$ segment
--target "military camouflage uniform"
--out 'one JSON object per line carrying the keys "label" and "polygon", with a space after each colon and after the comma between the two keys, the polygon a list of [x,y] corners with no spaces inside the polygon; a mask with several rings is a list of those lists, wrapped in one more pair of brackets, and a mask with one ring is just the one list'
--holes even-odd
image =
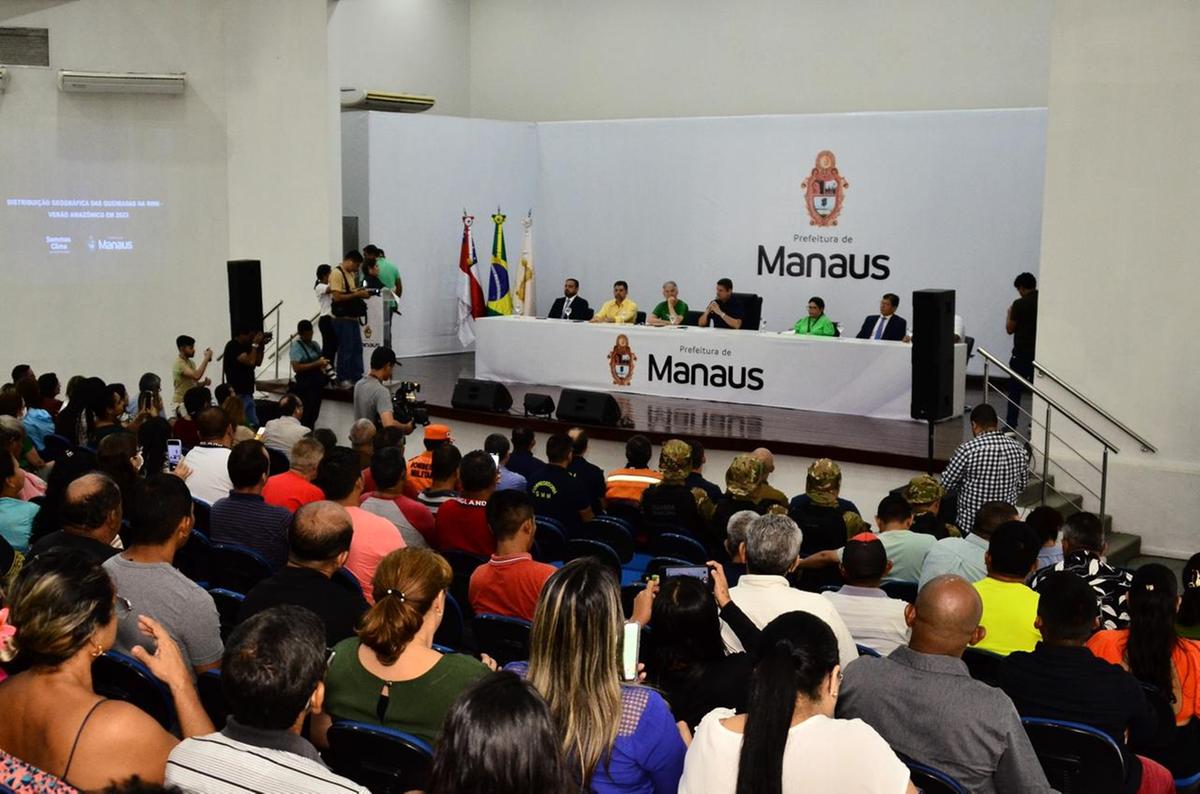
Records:
{"label": "military camouflage uniform", "polygon": [[935,502],[939,502],[945,495],[945,490],[935,478],[929,475],[920,475],[911,479],[903,493],[904,497],[914,509],[914,518],[912,531],[931,535],[940,539],[946,537],[961,537],[962,534],[958,527],[940,520],[930,508]]}

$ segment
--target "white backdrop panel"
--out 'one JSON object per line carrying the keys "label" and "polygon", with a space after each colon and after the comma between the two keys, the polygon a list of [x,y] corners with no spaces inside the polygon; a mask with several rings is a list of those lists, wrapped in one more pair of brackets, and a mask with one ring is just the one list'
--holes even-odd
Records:
{"label": "white backdrop panel", "polygon": [[[535,238],[542,311],[568,275],[582,279],[581,293],[595,304],[609,296],[612,280],[627,279],[631,297],[647,310],[660,299],[660,284],[667,279],[678,281],[681,297],[701,309],[721,276],[732,277],[737,290],[763,294],[765,328],[779,331],[795,323],[810,295],[823,296],[828,314],[854,334],[865,315],[876,312],[880,295],[892,291],[902,296],[901,315],[910,318],[912,289],[955,288],[959,313],[979,345],[1006,356],[1011,347],[1003,329],[1006,307],[1016,295],[1011,282],[1020,271],[1038,272],[1046,116],[1045,109],[809,115],[548,123],[538,124],[539,199]],[[888,278],[838,278],[760,273],[759,246],[773,259],[781,245],[786,253],[854,255],[861,269],[863,256],[887,256]],[[838,225],[824,228],[810,225],[801,185],[820,150],[831,150],[848,185]],[[836,242],[805,241],[813,234],[836,238]]]}

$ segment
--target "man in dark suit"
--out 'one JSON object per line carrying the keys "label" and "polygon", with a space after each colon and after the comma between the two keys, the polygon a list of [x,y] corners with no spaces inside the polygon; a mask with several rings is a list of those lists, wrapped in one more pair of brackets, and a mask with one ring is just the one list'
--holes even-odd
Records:
{"label": "man in dark suit", "polygon": [[548,315],[551,319],[586,320],[591,319],[592,313],[586,300],[578,296],[579,284],[576,278],[567,278],[564,285],[564,296],[555,300]]}
{"label": "man in dark suit", "polygon": [[905,319],[895,314],[900,302],[899,296],[889,292],[883,296],[880,303],[880,313],[866,317],[857,335],[857,339],[879,339],[893,341],[902,341],[907,333],[907,323]]}

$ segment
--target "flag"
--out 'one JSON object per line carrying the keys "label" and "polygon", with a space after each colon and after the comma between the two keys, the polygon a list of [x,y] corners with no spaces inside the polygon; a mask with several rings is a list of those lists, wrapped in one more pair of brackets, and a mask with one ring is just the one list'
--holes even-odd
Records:
{"label": "flag", "polygon": [[534,276],[531,227],[532,223],[532,211],[525,218],[520,219],[524,228],[520,259],[520,265],[514,303],[514,314],[529,316],[535,316]]}
{"label": "flag", "polygon": [[491,263],[487,293],[487,315],[511,315],[513,311],[512,297],[510,292],[509,277],[503,231],[502,227],[507,217],[499,212],[491,217],[495,225],[492,248]]}
{"label": "flag", "polygon": [[474,319],[486,315],[486,310],[483,292],[476,273],[475,267],[477,260],[475,248],[470,229],[475,218],[464,213],[462,218],[463,226],[459,265],[461,273],[458,301],[458,336],[463,347],[470,345],[475,339],[473,324]]}

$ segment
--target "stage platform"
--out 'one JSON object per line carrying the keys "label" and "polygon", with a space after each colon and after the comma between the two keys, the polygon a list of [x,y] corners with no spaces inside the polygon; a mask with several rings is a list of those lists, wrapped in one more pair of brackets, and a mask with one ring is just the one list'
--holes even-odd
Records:
{"label": "stage platform", "polygon": [[[918,470],[927,469],[928,425],[916,421],[886,420],[847,415],[625,393],[613,393],[623,415],[633,423],[628,427],[586,426],[593,438],[623,440],[633,433],[644,433],[656,443],[675,437],[697,437],[707,448],[745,451],[766,445],[776,453],[810,458],[827,457],[840,461]],[[526,392],[549,393],[557,403],[561,387],[536,384],[506,383],[513,398],[513,411],[504,414],[458,409],[449,404],[457,379],[475,377],[474,353],[465,353],[402,359],[393,379],[421,382],[420,397],[427,402],[432,418],[467,421],[507,428],[526,423],[541,433],[563,428],[564,422],[523,416],[522,405]],[[941,472],[956,447],[971,435],[965,417],[935,424],[933,470]],[[332,387],[325,392],[325,400],[352,402],[352,390]],[[267,393],[283,393],[286,381],[260,380],[257,388]],[[982,398],[980,391],[968,384],[966,399],[969,407]]]}

